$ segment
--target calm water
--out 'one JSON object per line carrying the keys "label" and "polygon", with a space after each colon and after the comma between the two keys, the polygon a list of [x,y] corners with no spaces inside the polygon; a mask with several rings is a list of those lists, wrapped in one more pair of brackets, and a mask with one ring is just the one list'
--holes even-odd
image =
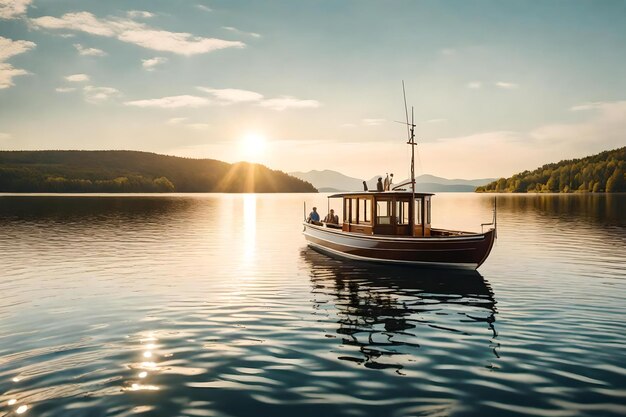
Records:
{"label": "calm water", "polygon": [[[626,416],[626,195],[499,196],[499,238],[489,259],[477,272],[430,271],[340,262],[306,248],[300,225],[304,199],[326,211],[326,199],[319,195],[186,195],[104,197],[0,196],[0,415],[63,416],[458,416]],[[465,194],[439,194],[433,199],[434,226],[480,230],[480,223],[490,221],[492,196]]]}

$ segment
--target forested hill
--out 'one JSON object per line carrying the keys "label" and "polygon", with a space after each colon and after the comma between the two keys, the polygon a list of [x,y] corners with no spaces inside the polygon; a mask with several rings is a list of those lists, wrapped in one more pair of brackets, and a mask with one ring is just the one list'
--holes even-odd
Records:
{"label": "forested hill", "polygon": [[232,164],[210,159],[192,159],[134,151],[0,151],[0,192],[202,192],[317,192],[311,184],[279,171],[271,170],[264,166],[245,162]]}
{"label": "forested hill", "polygon": [[564,193],[573,192],[626,192],[626,147],[624,147],[580,159],[568,160],[545,165],[533,171],[525,171],[507,179],[503,178],[476,189],[477,192],[560,192]]}

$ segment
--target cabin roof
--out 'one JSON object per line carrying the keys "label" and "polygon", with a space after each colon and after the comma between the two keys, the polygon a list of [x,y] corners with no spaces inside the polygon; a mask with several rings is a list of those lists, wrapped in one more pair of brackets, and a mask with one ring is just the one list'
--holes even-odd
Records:
{"label": "cabin roof", "polygon": [[[364,195],[377,197],[384,196],[408,196],[412,195],[412,192],[408,190],[402,191],[379,191],[372,190],[368,191],[364,191],[348,192],[339,193],[328,196],[328,198],[338,198],[355,196],[364,196]],[[434,195],[433,193],[415,192],[415,196],[418,197],[430,196]]]}

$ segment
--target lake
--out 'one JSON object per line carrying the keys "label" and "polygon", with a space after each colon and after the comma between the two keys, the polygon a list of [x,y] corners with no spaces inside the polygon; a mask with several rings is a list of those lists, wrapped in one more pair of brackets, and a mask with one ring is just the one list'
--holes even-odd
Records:
{"label": "lake", "polygon": [[[343,262],[307,249],[302,232],[303,201],[327,214],[326,196],[313,194],[249,195],[190,195],[58,196],[0,196],[0,415],[77,416],[626,416],[626,195],[498,195],[498,238],[490,257],[477,272],[414,269]],[[493,195],[440,193],[433,200],[433,226],[480,231],[480,224],[491,221]]]}

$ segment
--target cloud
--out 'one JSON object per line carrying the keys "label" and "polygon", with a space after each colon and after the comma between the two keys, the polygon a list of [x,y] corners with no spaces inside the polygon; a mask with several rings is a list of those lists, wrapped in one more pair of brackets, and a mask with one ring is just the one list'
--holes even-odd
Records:
{"label": "cloud", "polygon": [[72,45],[76,48],[80,55],[85,56],[103,56],[108,55],[103,50],[95,48],[87,48],[78,43]]}
{"label": "cloud", "polygon": [[367,126],[377,126],[381,125],[386,122],[386,119],[366,118],[364,119],[362,119],[362,123]]}
{"label": "cloud", "polygon": [[195,6],[199,9],[206,12],[212,12],[212,9],[207,6],[199,4],[199,5]]}
{"label": "cloud", "polygon": [[25,15],[28,8],[32,0],[0,0],[0,19],[15,19]]}
{"label": "cloud", "polygon": [[22,69],[15,68],[11,65],[6,63],[0,63],[0,89],[5,89],[10,87],[14,85],[13,81],[13,77],[31,74],[27,71]]}
{"label": "cloud", "polygon": [[320,103],[315,100],[303,100],[292,97],[286,96],[282,96],[282,97],[264,100],[259,103],[259,106],[277,111],[281,111],[289,109],[314,108],[320,107]]}
{"label": "cloud", "polygon": [[173,125],[177,125],[189,119],[186,117],[176,117],[174,118],[170,118],[167,122],[167,124]]}
{"label": "cloud", "polygon": [[21,54],[30,50],[34,48],[36,45],[34,42],[22,40],[13,40],[0,36],[0,62],[6,61],[8,59],[16,55]]}
{"label": "cloud", "polygon": [[127,12],[127,16],[131,18],[151,18],[155,16],[152,12],[144,11],[132,10]]}
{"label": "cloud", "polygon": [[109,100],[110,98],[115,97],[120,95],[119,90],[111,87],[102,87],[92,86],[88,85],[83,88],[83,91],[86,101],[92,103],[98,103]]}
{"label": "cloud", "polygon": [[33,42],[22,40],[13,40],[0,36],[0,89],[5,89],[14,85],[13,78],[18,76],[31,74],[29,72],[23,69],[15,68],[11,64],[4,62],[13,56],[24,53],[34,48],[37,45]]}
{"label": "cloud", "polygon": [[573,111],[581,111],[596,110],[600,109],[604,107],[609,103],[605,102],[587,102],[585,103],[579,104],[571,107],[570,110]]}
{"label": "cloud", "polygon": [[508,82],[499,81],[494,84],[499,88],[506,89],[516,89],[520,86],[519,85],[514,83]]}
{"label": "cloud", "polygon": [[218,89],[207,87],[196,87],[201,91],[205,92],[212,95],[216,100],[216,104],[225,105],[241,103],[253,103],[261,107],[277,111],[283,111],[288,109],[307,108],[318,108],[321,104],[315,100],[304,100],[288,96],[283,96],[276,98],[265,99],[262,94],[253,91],[238,89]]}
{"label": "cloud", "polygon": [[89,81],[90,77],[86,74],[81,74],[83,73],[79,74],[75,74],[64,77],[65,79],[66,80],[70,82],[82,82]]}
{"label": "cloud", "polygon": [[204,92],[208,93],[212,95],[223,104],[229,104],[247,102],[259,102],[263,99],[263,95],[259,93],[253,91],[238,89],[217,89],[206,87],[198,87],[198,89]]}
{"label": "cloud", "polygon": [[209,124],[201,123],[189,123],[191,124],[187,124],[184,126],[197,130],[205,130],[209,128],[210,126]]}
{"label": "cloud", "polygon": [[155,58],[146,59],[142,59],[142,65],[145,70],[149,71],[153,71],[156,69],[155,67],[168,61],[167,58],[161,57],[153,57]]}
{"label": "cloud", "polygon": [[482,87],[482,83],[477,81],[472,81],[467,84],[467,88],[472,89],[479,89]]}
{"label": "cloud", "polygon": [[58,87],[54,90],[57,92],[62,93],[66,93],[75,91],[77,89],[74,87]]}
{"label": "cloud", "polygon": [[223,29],[230,31],[234,33],[251,36],[256,38],[260,38],[261,36],[260,34],[253,32],[249,32],[243,31],[231,26],[224,26]]}
{"label": "cloud", "polygon": [[146,108],[163,108],[167,109],[188,107],[195,108],[208,105],[211,102],[207,98],[188,95],[180,95],[178,96],[172,96],[155,99],[138,100],[125,102],[124,105]]}
{"label": "cloud", "polygon": [[84,32],[93,35],[116,38],[121,41],[137,45],[149,49],[185,55],[201,54],[228,48],[244,48],[245,44],[239,41],[230,41],[214,38],[197,37],[189,33],[180,33],[152,28],[143,23],[129,19],[112,17],[100,19],[88,12],[66,13],[59,18],[51,16],[47,16],[31,19],[33,25],[40,28],[51,29],[64,29]]}

